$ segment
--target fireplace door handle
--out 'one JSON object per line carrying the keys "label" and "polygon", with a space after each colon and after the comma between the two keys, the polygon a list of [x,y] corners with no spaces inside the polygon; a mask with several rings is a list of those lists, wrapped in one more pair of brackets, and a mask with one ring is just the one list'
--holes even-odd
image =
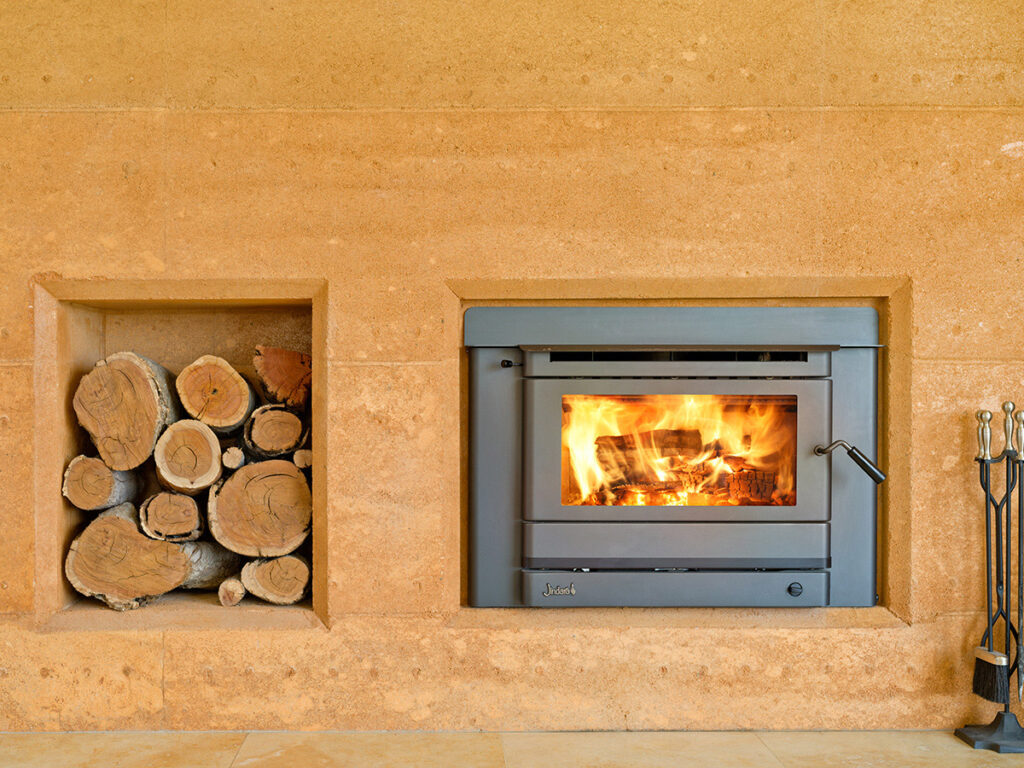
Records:
{"label": "fireplace door handle", "polygon": [[886,475],[881,471],[879,467],[875,464],[857,448],[843,440],[837,440],[827,446],[818,445],[813,449],[816,455],[822,456],[831,454],[836,448],[840,447],[845,448],[848,454],[859,467],[877,484],[881,483],[886,479]]}

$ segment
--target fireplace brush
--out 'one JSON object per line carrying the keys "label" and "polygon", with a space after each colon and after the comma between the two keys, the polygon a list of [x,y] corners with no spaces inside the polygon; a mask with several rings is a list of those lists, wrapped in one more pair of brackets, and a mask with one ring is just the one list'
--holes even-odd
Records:
{"label": "fireplace brush", "polygon": [[[986,541],[986,628],[980,644],[975,650],[973,692],[983,698],[1004,705],[991,724],[965,727],[956,730],[956,735],[974,747],[1003,752],[1024,752],[1024,730],[1010,710],[1010,679],[1014,674],[1019,701],[1024,699],[1024,655],[1021,651],[1020,631],[1024,614],[1024,475],[1024,411],[1014,413],[1014,402],[1003,402],[1005,443],[1003,451],[993,458],[991,451],[991,411],[977,412],[979,452],[976,458],[984,501]],[[1005,482],[1001,498],[993,493],[992,466],[1005,463]],[[1013,550],[1013,520],[1016,513],[1017,547]],[[1016,606],[1016,622],[1011,620]],[[1001,621],[1003,632],[996,631]]]}

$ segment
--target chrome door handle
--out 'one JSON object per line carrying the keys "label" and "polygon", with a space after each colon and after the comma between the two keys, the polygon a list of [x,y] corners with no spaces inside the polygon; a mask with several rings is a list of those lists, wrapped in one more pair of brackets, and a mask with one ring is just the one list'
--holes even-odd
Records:
{"label": "chrome door handle", "polygon": [[836,448],[840,447],[844,448],[856,464],[877,484],[881,483],[887,478],[884,472],[857,448],[842,440],[837,440],[827,446],[818,445],[813,449],[816,455],[822,456],[831,454]]}

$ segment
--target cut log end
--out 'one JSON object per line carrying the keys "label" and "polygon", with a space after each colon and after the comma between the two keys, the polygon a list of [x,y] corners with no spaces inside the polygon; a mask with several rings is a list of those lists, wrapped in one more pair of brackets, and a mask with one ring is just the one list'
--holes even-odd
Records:
{"label": "cut log end", "polygon": [[226,607],[234,606],[239,604],[246,594],[246,590],[240,578],[236,577],[230,577],[221,582],[218,588],[218,597],[221,604]]}
{"label": "cut log end", "polygon": [[283,605],[292,604],[299,601],[304,595],[310,579],[310,568],[304,558],[296,555],[289,555],[270,559],[261,559],[249,562],[242,569],[241,580],[246,590],[253,595],[273,604]]}
{"label": "cut log end", "polygon": [[312,507],[310,490],[305,478],[291,461],[271,460],[246,465],[211,490],[208,508],[208,522],[211,534],[223,546],[242,555],[252,557],[272,557],[288,554],[295,550],[307,537],[311,520]]}
{"label": "cut log end", "polygon": [[151,538],[172,541],[191,541],[199,538],[202,533],[202,521],[198,505],[192,497],[184,494],[168,492],[161,492],[145,500],[139,508],[140,523],[143,531]]}
{"label": "cut log end", "polygon": [[150,457],[162,428],[177,418],[177,407],[170,390],[168,372],[156,363],[134,353],[123,352],[112,355],[101,361],[81,379],[74,395],[73,406],[79,422],[91,437],[104,463],[113,470],[129,470],[139,466]]}
{"label": "cut log end", "polygon": [[264,346],[257,346],[253,364],[269,400],[302,410],[307,406],[311,388],[312,374],[311,357],[307,354],[280,348]]}
{"label": "cut log end", "polygon": [[106,509],[134,499],[139,487],[138,477],[130,471],[111,470],[101,459],[79,455],[72,459],[65,472],[62,490],[63,495],[77,508],[88,511]]}
{"label": "cut log end", "polygon": [[206,424],[218,432],[227,433],[241,427],[256,404],[255,396],[245,379],[224,359],[213,355],[204,355],[185,368],[176,378],[176,388],[183,407],[191,417]]}
{"label": "cut log end", "polygon": [[300,469],[309,469],[312,467],[313,459],[313,451],[310,449],[301,449],[294,452],[292,459],[294,464]]}
{"label": "cut log end", "polygon": [[65,564],[65,573],[72,586],[83,595],[98,598],[114,609],[122,611],[136,608],[184,583],[192,571],[189,558],[178,544],[150,539],[139,530],[137,513],[133,505],[126,503],[100,513],[72,543]]}
{"label": "cut log end", "polygon": [[222,463],[225,468],[231,470],[237,470],[245,464],[246,458],[244,453],[241,448],[233,446],[223,451],[222,458]]}
{"label": "cut log end", "polygon": [[252,454],[265,458],[274,458],[293,451],[301,445],[305,438],[306,428],[301,418],[281,405],[266,405],[254,410],[246,424],[243,433],[243,443]]}
{"label": "cut log end", "polygon": [[186,494],[193,495],[210,486],[219,479],[221,472],[221,453],[219,443],[211,428],[197,420],[182,420],[171,425],[160,438],[154,452],[154,461],[159,479],[165,487]]}

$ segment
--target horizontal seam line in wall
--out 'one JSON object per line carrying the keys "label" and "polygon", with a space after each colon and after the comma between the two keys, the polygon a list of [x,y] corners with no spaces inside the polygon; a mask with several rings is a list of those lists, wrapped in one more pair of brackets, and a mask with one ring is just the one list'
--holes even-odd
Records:
{"label": "horizontal seam line in wall", "polygon": [[28,359],[16,359],[0,360],[0,367],[8,367],[31,366],[34,364],[34,360],[30,358]]}
{"label": "horizontal seam line in wall", "polygon": [[474,112],[601,113],[715,112],[728,111],[743,112],[774,111],[797,112],[860,112],[883,111],[919,112],[1024,112],[1024,102],[1018,104],[962,105],[896,104],[858,105],[787,105],[771,104],[749,105],[597,105],[527,105],[424,107],[364,106],[274,106],[170,107],[158,105],[128,106],[103,105],[99,106],[71,106],[57,107],[0,105],[0,112],[24,114],[96,113],[127,112],[186,114],[202,113],[219,114],[254,113],[372,113],[470,113]]}
{"label": "horizontal seam line in wall", "polygon": [[971,365],[1014,364],[1024,364],[1024,359],[1018,358],[970,358],[972,359],[960,358],[926,357],[913,357],[911,360],[918,363],[925,362],[929,362],[949,364]]}
{"label": "horizontal seam line in wall", "polygon": [[458,362],[457,357],[446,360],[406,361],[351,361],[340,359],[328,359],[326,362],[330,365],[359,366],[367,367],[374,366],[396,366],[419,365],[433,365],[447,363],[454,363]]}

